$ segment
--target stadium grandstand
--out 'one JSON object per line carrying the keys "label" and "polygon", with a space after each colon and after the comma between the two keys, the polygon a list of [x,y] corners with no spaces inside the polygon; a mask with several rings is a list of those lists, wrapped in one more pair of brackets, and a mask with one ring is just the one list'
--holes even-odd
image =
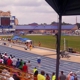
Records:
{"label": "stadium grandstand", "polygon": [[[42,25],[33,26],[29,25],[18,25],[14,28],[16,29],[16,33],[18,33],[22,31],[25,33],[34,33],[38,34],[36,33],[46,34],[50,34],[54,33],[58,30],[58,26],[56,25],[57,26],[51,25],[44,25],[46,26]],[[62,33],[73,33],[74,31],[78,29],[79,28],[75,25],[62,25]]]}
{"label": "stadium grandstand", "polygon": [[0,11],[0,33],[9,33],[10,31],[10,33],[15,31],[15,27],[14,29],[15,25],[18,25],[18,21],[16,17],[11,15],[11,12],[9,11],[6,12]]}

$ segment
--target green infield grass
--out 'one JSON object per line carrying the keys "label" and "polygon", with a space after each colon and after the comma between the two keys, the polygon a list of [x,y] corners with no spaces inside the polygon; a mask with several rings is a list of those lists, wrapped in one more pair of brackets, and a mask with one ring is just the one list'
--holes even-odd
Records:
{"label": "green infield grass", "polygon": [[[37,35],[39,36],[23,36],[21,37],[26,37],[32,40],[33,40],[34,45],[37,46],[39,45],[39,40],[41,42],[41,46],[44,47],[50,48],[54,49],[56,45],[56,40],[55,36],[50,35],[52,36],[48,35],[43,36],[45,35],[41,36]],[[70,48],[68,47],[73,48],[73,50],[78,51],[80,51],[80,37],[78,36],[62,36],[61,39],[61,48],[63,51],[64,47],[64,37],[66,41],[66,48]]]}

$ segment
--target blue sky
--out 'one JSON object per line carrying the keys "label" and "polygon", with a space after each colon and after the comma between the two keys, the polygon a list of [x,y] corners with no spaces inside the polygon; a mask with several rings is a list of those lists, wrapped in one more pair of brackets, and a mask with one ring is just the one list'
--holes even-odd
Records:
{"label": "blue sky", "polygon": [[[41,24],[41,23],[45,23],[49,24],[54,21],[58,21],[58,16],[54,10],[47,4],[45,0],[2,0],[4,1],[0,0],[0,10],[5,11],[11,11],[11,13],[12,15],[17,17],[19,21],[19,24],[27,24],[35,22]],[[63,17],[63,21],[69,23],[75,24],[76,22],[76,16],[70,16],[68,17]],[[80,22],[80,16],[77,16],[77,21]]]}

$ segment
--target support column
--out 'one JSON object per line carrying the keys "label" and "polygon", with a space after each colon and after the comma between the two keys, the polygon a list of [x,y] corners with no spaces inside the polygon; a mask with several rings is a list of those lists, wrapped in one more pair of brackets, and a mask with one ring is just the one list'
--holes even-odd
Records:
{"label": "support column", "polygon": [[56,80],[58,80],[59,74],[59,65],[60,61],[59,63],[60,57],[60,47],[61,35],[61,27],[62,17],[63,16],[59,15],[59,23],[58,30],[57,43],[56,52],[57,52],[56,65]]}

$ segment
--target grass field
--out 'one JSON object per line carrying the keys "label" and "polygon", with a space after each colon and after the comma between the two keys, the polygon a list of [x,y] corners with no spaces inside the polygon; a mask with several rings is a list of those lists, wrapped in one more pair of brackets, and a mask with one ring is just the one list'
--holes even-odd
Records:
{"label": "grass field", "polygon": [[[32,41],[33,39],[34,45],[38,46],[39,40],[41,42],[41,46],[44,47],[51,48],[55,48],[55,45],[56,41],[55,36],[52,36],[49,35],[45,36],[22,36],[25,37],[30,38]],[[78,36],[62,36],[61,39],[61,49],[63,49],[64,45],[64,37],[66,40],[66,46],[67,48],[70,47],[74,49],[76,51],[80,51],[80,37]]]}
{"label": "grass field", "polygon": [[[39,40],[41,42],[41,46],[44,47],[51,48],[55,48],[55,45],[56,41],[55,36],[50,35],[52,36],[48,35],[43,36],[45,35],[41,36],[37,35],[39,36],[33,36],[29,35],[31,36],[23,36],[21,37],[26,37],[32,40],[33,40],[34,45],[37,46],[38,46]],[[80,51],[80,37],[78,36],[62,36],[61,39],[61,49],[63,49],[64,43],[63,45],[64,41],[64,37],[66,40],[66,44],[67,48],[70,47],[74,49],[76,51]]]}

